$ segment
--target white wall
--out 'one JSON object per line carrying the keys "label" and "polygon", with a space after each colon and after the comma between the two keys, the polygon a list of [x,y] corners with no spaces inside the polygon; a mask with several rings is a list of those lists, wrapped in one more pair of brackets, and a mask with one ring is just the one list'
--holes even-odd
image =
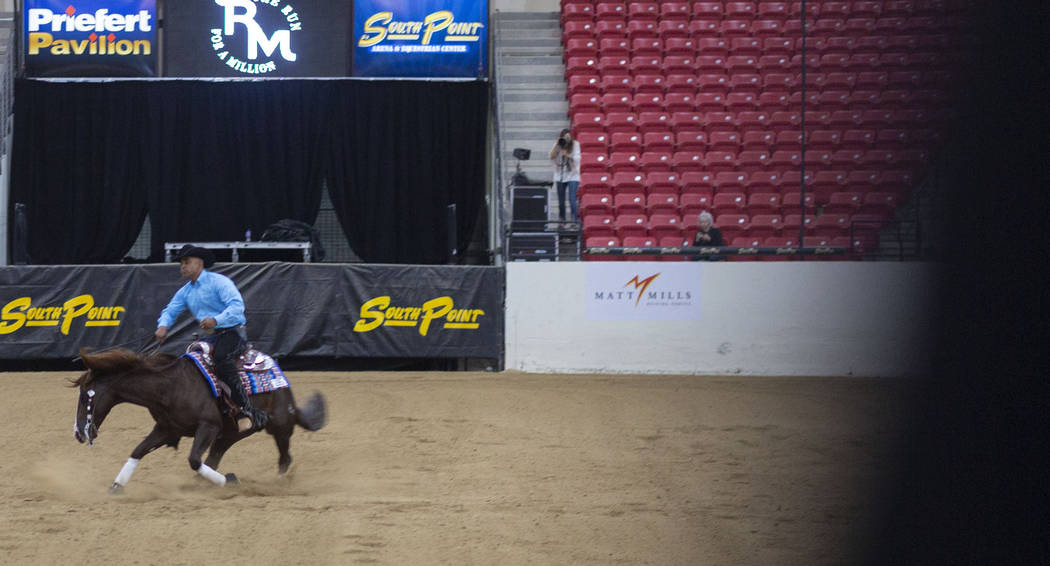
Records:
{"label": "white wall", "polygon": [[934,304],[935,265],[891,262],[630,262],[642,277],[667,269],[684,269],[699,282],[700,320],[604,322],[586,320],[586,269],[598,262],[518,263],[507,264],[506,331],[506,369],[534,372],[596,373],[668,373],[697,374],[906,376],[922,374],[928,367],[928,337]]}

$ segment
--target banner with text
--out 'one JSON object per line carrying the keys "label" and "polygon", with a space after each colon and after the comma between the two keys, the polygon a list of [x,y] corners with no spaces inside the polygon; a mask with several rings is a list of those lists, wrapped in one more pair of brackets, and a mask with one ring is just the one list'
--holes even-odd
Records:
{"label": "banner with text", "polygon": [[[277,356],[446,358],[463,357],[499,358],[503,343],[503,269],[490,267],[333,265],[278,263],[216,265],[213,270],[232,278],[245,298],[248,338],[257,348]],[[131,266],[37,266],[0,268],[0,359],[49,359],[74,358],[82,345],[96,349],[117,345],[135,349],[145,346],[156,327],[157,316],[184,281],[180,279],[177,264]],[[185,312],[176,322],[162,351],[173,354],[181,353],[195,334],[203,334],[190,314]]]}
{"label": "banner with text", "polygon": [[354,0],[352,75],[370,77],[439,77],[488,78],[488,0]]}
{"label": "banner with text", "polygon": [[650,262],[587,262],[585,270],[585,309],[587,320],[596,321],[651,320],[699,320],[701,315],[700,304],[701,265],[696,263],[669,263],[659,269],[640,270],[641,267],[652,266]]}
{"label": "banner with text", "polygon": [[156,0],[24,0],[22,45],[26,75],[32,77],[149,77],[157,75],[157,19]]}
{"label": "banner with text", "polygon": [[175,77],[334,77],[347,76],[347,42],[350,26],[350,0],[179,0],[165,2],[165,75]]}

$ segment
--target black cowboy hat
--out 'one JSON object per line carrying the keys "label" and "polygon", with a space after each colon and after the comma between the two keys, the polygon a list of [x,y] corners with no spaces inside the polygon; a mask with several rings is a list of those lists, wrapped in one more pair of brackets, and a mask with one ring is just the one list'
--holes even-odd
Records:
{"label": "black cowboy hat", "polygon": [[215,262],[215,258],[212,252],[208,249],[190,244],[186,244],[178,251],[174,258],[175,262],[187,257],[196,257],[201,259],[205,268],[211,267]]}

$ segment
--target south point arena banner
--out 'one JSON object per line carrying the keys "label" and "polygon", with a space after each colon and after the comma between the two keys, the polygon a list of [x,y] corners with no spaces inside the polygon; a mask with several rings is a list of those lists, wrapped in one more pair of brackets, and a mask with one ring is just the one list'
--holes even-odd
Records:
{"label": "south point arena banner", "polygon": [[229,77],[252,78],[288,77],[346,77],[348,70],[348,46],[351,0],[167,0],[164,4],[164,75],[171,77]]}
{"label": "south point arena banner", "polygon": [[361,77],[383,77],[488,78],[488,0],[354,0],[353,47],[353,75]]}
{"label": "south point arena banner", "polygon": [[156,0],[24,0],[22,46],[26,77],[151,77],[157,75],[157,17]]}
{"label": "south point arena banner", "polygon": [[[493,267],[294,264],[292,263],[218,264],[211,270],[226,275],[236,283],[245,300],[248,338],[259,349],[276,356],[334,357],[449,358],[461,357],[500,358],[503,342],[503,269]],[[180,279],[178,263],[163,265],[97,266],[17,266],[0,269],[0,360],[73,359],[81,346],[99,349],[119,345],[135,350],[145,346],[156,327],[158,315],[185,280]],[[188,311],[177,319],[162,352],[180,354],[200,330]]]}

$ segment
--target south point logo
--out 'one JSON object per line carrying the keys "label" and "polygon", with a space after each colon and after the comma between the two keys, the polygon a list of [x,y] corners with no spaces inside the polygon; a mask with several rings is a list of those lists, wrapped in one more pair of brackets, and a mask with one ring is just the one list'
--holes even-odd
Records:
{"label": "south point logo", "polygon": [[[268,74],[278,70],[278,61],[294,62],[298,58],[292,49],[292,32],[301,31],[301,20],[291,4],[281,5],[281,0],[214,0],[216,4],[224,8],[223,28],[211,28],[211,44],[218,58],[235,71],[250,75]],[[280,22],[274,26],[285,29],[264,29],[257,19],[257,15],[266,22]]]}

